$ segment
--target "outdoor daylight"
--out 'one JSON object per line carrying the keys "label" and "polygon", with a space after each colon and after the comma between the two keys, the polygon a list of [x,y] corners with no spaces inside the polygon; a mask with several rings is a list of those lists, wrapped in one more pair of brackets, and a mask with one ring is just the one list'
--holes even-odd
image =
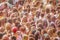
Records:
{"label": "outdoor daylight", "polygon": [[60,0],[0,0],[0,40],[60,40]]}

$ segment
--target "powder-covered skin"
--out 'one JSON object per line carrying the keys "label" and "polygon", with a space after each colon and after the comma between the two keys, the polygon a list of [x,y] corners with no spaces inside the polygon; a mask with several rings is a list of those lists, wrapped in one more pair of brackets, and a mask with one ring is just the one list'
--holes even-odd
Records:
{"label": "powder-covered skin", "polygon": [[60,0],[0,0],[0,40],[60,40]]}

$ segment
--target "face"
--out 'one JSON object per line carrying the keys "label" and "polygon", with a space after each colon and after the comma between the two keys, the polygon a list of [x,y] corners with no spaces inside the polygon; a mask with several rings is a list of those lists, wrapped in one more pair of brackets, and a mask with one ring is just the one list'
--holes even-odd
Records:
{"label": "face", "polygon": [[8,36],[4,36],[3,39],[4,40],[9,40]]}
{"label": "face", "polygon": [[7,0],[5,0],[0,1],[3,2]]}
{"label": "face", "polygon": [[4,15],[3,14],[0,10],[0,16]]}

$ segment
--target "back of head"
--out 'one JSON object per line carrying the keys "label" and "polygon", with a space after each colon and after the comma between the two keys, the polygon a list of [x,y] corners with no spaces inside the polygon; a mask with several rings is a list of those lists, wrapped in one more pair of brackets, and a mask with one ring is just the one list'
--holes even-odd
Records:
{"label": "back of head", "polygon": [[11,37],[12,40],[16,40],[16,37],[14,36]]}
{"label": "back of head", "polygon": [[56,37],[54,40],[58,40]]}
{"label": "back of head", "polygon": [[50,40],[50,38],[48,37],[46,38],[44,39],[46,40]]}
{"label": "back of head", "polygon": [[29,40],[36,40],[32,37],[30,37]]}

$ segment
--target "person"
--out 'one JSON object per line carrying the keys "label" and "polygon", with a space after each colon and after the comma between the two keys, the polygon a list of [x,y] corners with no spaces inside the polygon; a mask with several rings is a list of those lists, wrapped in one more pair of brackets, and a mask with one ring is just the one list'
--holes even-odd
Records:
{"label": "person", "polygon": [[0,35],[1,38],[0,39],[3,40],[58,40],[56,39],[60,40],[60,33],[59,35],[60,31],[60,3],[59,3],[60,1],[58,0],[59,2],[56,2],[56,0],[1,0],[0,7],[0,33],[3,33],[1,34]]}

